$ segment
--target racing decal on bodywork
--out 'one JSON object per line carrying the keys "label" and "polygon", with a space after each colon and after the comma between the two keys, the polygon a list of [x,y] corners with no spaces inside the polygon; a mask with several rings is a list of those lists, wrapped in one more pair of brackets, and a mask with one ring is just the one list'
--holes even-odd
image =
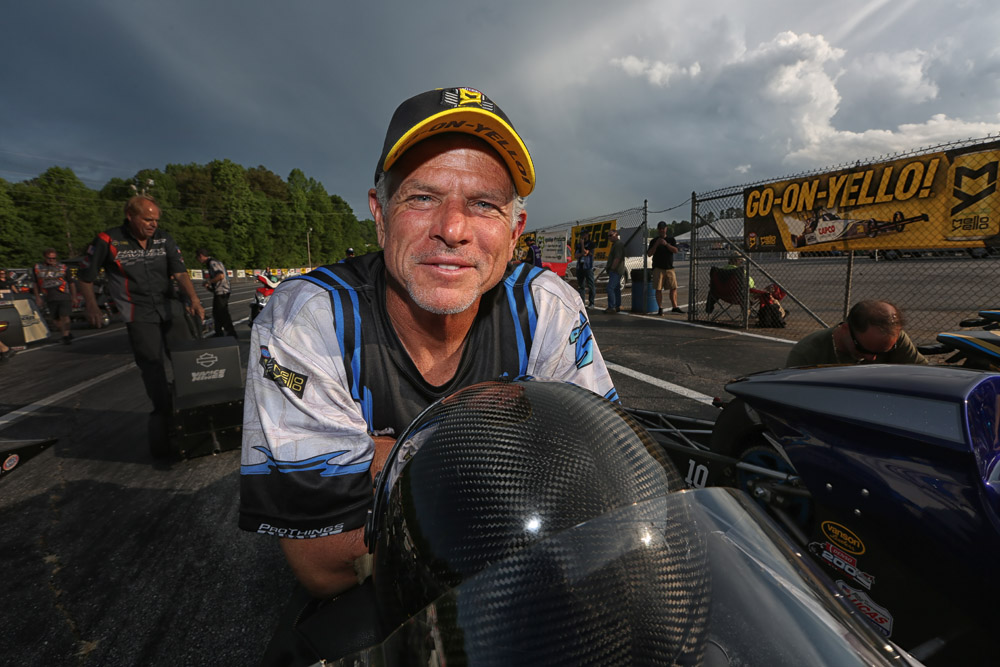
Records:
{"label": "racing decal on bodywork", "polygon": [[876,627],[881,634],[888,638],[891,634],[893,625],[893,617],[887,609],[877,604],[863,591],[855,589],[848,585],[843,581],[839,580],[835,583],[849,601],[856,606],[860,613],[870,620]]}
{"label": "racing decal on bodywork", "polygon": [[811,553],[828,565],[846,576],[870,591],[876,577],[863,571],[859,567],[857,559],[830,543],[811,542],[808,546]]}
{"label": "racing decal on bodywork", "polygon": [[593,362],[593,337],[591,327],[586,317],[581,313],[579,317],[580,324],[572,329],[569,339],[569,343],[575,345],[576,350],[575,355],[575,363],[577,368],[581,369],[589,365]]}
{"label": "racing decal on bodywork", "polygon": [[266,346],[261,346],[261,354],[259,362],[263,370],[263,377],[272,381],[291,390],[298,398],[302,398],[305,386],[309,378],[302,374],[294,372],[279,365],[273,357]]}
{"label": "racing decal on bodywork", "polygon": [[821,530],[828,540],[850,554],[857,556],[865,553],[866,549],[864,544],[858,536],[849,529],[842,525],[833,521],[824,521],[821,525]]}
{"label": "racing decal on bodywork", "polygon": [[261,463],[241,466],[241,475],[265,475],[275,471],[286,474],[298,472],[319,471],[321,477],[329,477],[366,472],[370,466],[370,461],[356,464],[342,465],[334,464],[333,460],[345,454],[348,450],[339,450],[318,455],[307,459],[294,461],[276,459],[273,454],[267,447],[257,446],[252,448],[264,455],[266,460]]}

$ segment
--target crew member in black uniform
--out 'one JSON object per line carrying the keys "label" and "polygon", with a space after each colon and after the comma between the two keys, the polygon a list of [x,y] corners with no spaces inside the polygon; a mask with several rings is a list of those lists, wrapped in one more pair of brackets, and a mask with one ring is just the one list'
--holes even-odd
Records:
{"label": "crew member in black uniform", "polygon": [[87,318],[94,327],[102,326],[102,316],[94,295],[93,283],[100,269],[104,268],[108,277],[110,293],[125,321],[135,361],[140,370],[147,394],[154,406],[149,421],[150,448],[153,455],[165,455],[167,451],[166,426],[171,407],[170,393],[164,364],[167,334],[171,325],[170,278],[174,278],[188,300],[186,311],[200,320],[204,318],[204,310],[188,274],[179,248],[170,234],[159,228],[160,208],[153,198],[137,194],[126,203],[124,224],[99,233],[86,252],[78,277],[79,286],[85,300]]}

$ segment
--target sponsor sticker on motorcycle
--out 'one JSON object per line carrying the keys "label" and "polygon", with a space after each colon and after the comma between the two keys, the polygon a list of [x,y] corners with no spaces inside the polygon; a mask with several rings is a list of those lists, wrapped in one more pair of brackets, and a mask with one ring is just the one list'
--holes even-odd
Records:
{"label": "sponsor sticker on motorcycle", "polygon": [[856,556],[864,554],[866,549],[864,544],[858,536],[849,529],[838,523],[831,521],[824,521],[821,525],[821,530],[828,540],[848,553]]}
{"label": "sponsor sticker on motorcycle", "polygon": [[853,588],[840,579],[835,583],[849,601],[856,606],[860,613],[870,620],[883,635],[887,638],[891,636],[893,624],[893,617],[887,609],[877,604],[864,592]]}
{"label": "sponsor sticker on motorcycle", "polygon": [[3,472],[8,472],[17,466],[20,460],[19,454],[10,454],[4,461],[2,465]]}
{"label": "sponsor sticker on motorcycle", "polygon": [[857,559],[846,553],[834,545],[829,543],[812,542],[808,546],[811,553],[825,563],[839,572],[848,576],[855,582],[870,591],[876,577],[859,569]]}

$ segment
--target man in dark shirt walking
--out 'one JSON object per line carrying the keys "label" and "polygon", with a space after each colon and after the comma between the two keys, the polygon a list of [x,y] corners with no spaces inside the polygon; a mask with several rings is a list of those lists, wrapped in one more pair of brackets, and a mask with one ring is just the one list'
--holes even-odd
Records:
{"label": "man in dark shirt walking", "polygon": [[166,426],[171,407],[170,393],[164,364],[167,334],[171,326],[170,277],[174,278],[182,291],[188,297],[187,312],[200,320],[204,318],[204,310],[188,274],[180,250],[170,235],[158,227],[160,208],[152,197],[138,195],[131,198],[125,206],[125,222],[120,226],[99,233],[86,252],[78,277],[79,286],[85,300],[87,318],[94,327],[102,326],[102,316],[94,295],[93,282],[102,267],[107,273],[110,293],[125,321],[136,364],[140,370],[147,394],[154,406],[149,421],[150,448],[154,456],[167,454]]}
{"label": "man in dark shirt walking", "polygon": [[196,252],[196,259],[205,266],[206,276],[204,287],[213,293],[212,307],[216,338],[227,335],[237,338],[237,334],[228,307],[231,291],[231,286],[223,263],[211,256],[206,248],[199,248]]}

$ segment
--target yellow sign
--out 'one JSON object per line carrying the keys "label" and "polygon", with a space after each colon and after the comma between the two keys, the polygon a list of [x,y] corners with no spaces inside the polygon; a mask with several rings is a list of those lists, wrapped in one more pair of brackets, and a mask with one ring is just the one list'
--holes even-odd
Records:
{"label": "yellow sign", "polygon": [[753,250],[804,250],[967,247],[982,246],[984,240],[1000,234],[1000,195],[997,184],[1000,161],[1000,142],[995,141],[953,151],[933,153],[798,179],[755,186],[744,191],[744,213],[747,247]]}
{"label": "yellow sign", "polygon": [[594,261],[606,261],[608,256],[611,244],[609,236],[609,232],[616,228],[617,220],[613,220],[591,223],[575,226],[572,229],[571,247],[573,248],[573,255],[575,258],[576,248],[581,236],[586,231],[590,231],[590,240],[594,245]]}

